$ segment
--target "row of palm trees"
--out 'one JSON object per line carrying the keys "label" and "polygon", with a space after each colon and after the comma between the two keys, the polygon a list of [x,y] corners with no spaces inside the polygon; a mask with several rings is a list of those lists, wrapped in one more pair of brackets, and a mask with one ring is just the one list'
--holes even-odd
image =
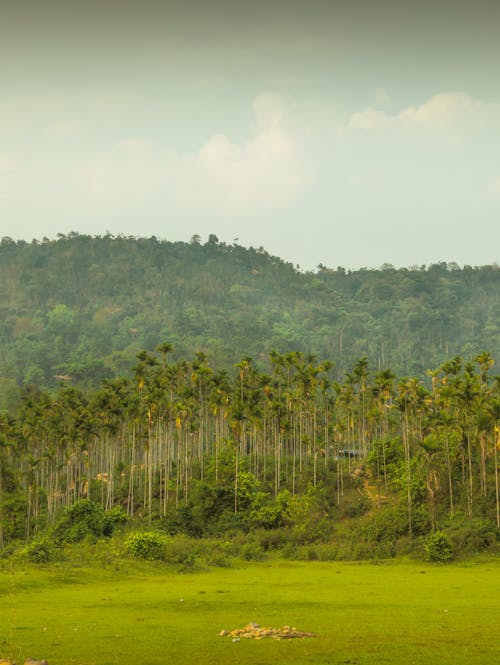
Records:
{"label": "row of palm trees", "polygon": [[[342,382],[333,380],[332,363],[299,353],[270,353],[266,372],[259,369],[251,357],[243,357],[232,374],[211,367],[205,354],[199,351],[190,362],[169,362],[171,345],[164,343],[154,353],[140,352],[131,377],[105,381],[98,391],[86,393],[64,386],[53,393],[27,387],[16,415],[0,415],[0,525],[9,523],[9,501],[14,494],[22,498],[25,537],[30,538],[39,525],[53,523],[62,510],[83,497],[100,501],[107,510],[119,503],[132,515],[141,515],[149,521],[189,502],[193,484],[201,480],[217,485],[231,483],[234,498],[233,513],[239,513],[241,473],[250,473],[275,497],[285,486],[293,494],[320,481],[335,483],[337,502],[342,502],[343,476],[363,464],[369,483],[374,482],[379,497],[399,487],[406,500],[409,531],[412,535],[415,506],[425,503],[434,529],[441,514],[462,511],[471,518],[478,514],[494,520],[500,528],[498,457],[500,445],[500,377],[490,375],[494,359],[485,352],[467,364],[459,357],[428,373],[428,377],[398,380],[390,370],[371,372],[365,357],[359,360]],[[0,546],[6,538],[0,526]]]}

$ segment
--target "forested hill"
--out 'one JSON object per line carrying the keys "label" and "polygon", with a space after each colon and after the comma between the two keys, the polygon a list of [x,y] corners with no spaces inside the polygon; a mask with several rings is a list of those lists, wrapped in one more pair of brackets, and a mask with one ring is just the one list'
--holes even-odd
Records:
{"label": "forested hill", "polygon": [[12,398],[18,386],[29,383],[47,386],[63,381],[82,386],[96,384],[101,378],[125,373],[134,363],[136,353],[167,341],[174,346],[174,357],[187,358],[199,349],[207,353],[213,366],[230,366],[246,354],[263,362],[272,348],[280,352],[300,351],[333,361],[339,376],[350,369],[357,359],[366,356],[373,370],[389,367],[399,375],[421,374],[457,354],[468,358],[487,350],[498,360],[500,356],[500,270],[499,266],[463,267],[443,263],[426,267],[396,269],[391,266],[350,271],[319,266],[317,271],[304,273],[266,251],[222,243],[212,234],[204,244],[196,235],[189,243],[107,235],[94,238],[74,233],[51,240],[27,242],[2,238],[0,251],[0,409]]}

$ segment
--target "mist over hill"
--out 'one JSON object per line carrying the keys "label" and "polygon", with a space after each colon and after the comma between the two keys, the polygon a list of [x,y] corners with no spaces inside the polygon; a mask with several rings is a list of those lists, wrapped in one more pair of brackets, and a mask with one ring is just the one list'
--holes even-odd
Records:
{"label": "mist over hill", "polygon": [[95,386],[101,379],[127,373],[140,349],[152,350],[165,340],[174,346],[173,358],[187,358],[202,349],[213,366],[229,367],[246,355],[264,365],[272,348],[281,353],[299,351],[333,361],[335,374],[343,376],[358,358],[365,357],[374,371],[389,367],[398,375],[421,374],[456,355],[470,357],[485,350],[498,360],[500,348],[500,269],[498,265],[476,267],[445,264],[396,269],[388,264],[376,269],[349,270],[319,266],[316,271],[304,273],[263,249],[223,243],[212,234],[204,244],[197,235],[187,242],[107,235],[94,237],[72,233],[50,240],[26,242],[3,238],[0,245],[0,408],[13,401],[20,387],[31,383],[48,388],[62,382],[82,387]]}

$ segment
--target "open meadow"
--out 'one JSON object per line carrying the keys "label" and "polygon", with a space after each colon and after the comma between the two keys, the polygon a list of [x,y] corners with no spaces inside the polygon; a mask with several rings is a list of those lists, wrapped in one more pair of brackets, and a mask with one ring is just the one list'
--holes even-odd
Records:
{"label": "open meadow", "polygon": [[[441,566],[412,561],[370,563],[278,561],[242,564],[238,567],[183,574],[171,572],[155,564],[119,563],[115,569],[58,566],[14,568],[0,572],[0,656],[14,658],[20,663],[27,657],[48,659],[49,665],[114,665],[118,663],[196,665],[272,665],[341,664],[380,665],[384,663],[470,665],[500,662],[498,620],[500,613],[500,564],[492,560]],[[250,622],[272,627],[287,625],[315,633],[315,637],[277,641],[272,639],[234,639],[217,635],[220,631],[243,627]]]}

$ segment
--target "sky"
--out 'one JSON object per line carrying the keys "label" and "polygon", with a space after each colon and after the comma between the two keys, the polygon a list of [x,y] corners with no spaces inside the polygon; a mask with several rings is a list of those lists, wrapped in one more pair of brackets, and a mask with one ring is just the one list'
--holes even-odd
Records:
{"label": "sky", "polygon": [[500,3],[489,1],[386,2],[382,0],[255,2],[194,1],[70,0],[0,0],[0,236],[29,240],[75,231],[93,235],[109,233],[188,241],[195,233],[205,240],[213,233],[222,241],[260,247],[309,271],[320,264],[333,267],[413,266],[445,261],[473,265],[491,264],[500,260]]}

